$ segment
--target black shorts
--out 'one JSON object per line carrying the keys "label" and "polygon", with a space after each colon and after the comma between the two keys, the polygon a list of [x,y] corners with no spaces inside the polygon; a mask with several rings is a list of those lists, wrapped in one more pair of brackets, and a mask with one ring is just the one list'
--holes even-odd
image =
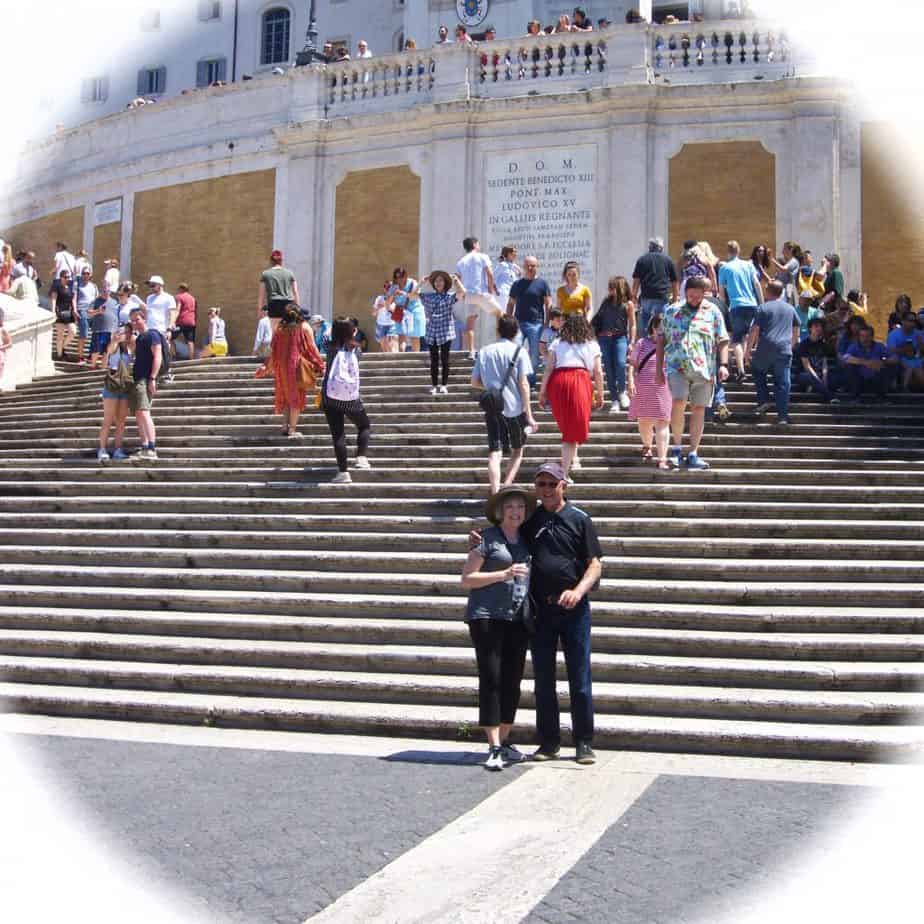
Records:
{"label": "black shorts", "polygon": [[269,301],[268,305],[268,317],[275,319],[280,319],[283,317],[286,306],[292,303],[291,301],[284,299],[277,299]]}
{"label": "black shorts", "polygon": [[182,325],[173,329],[172,333],[172,337],[175,341],[181,334],[188,345],[195,341],[196,330],[195,326]]}
{"label": "black shorts", "polygon": [[512,450],[516,451],[524,447],[527,440],[526,428],[527,424],[525,413],[516,417],[510,418],[503,416],[486,415],[485,420],[487,431],[488,448],[490,452],[502,451],[507,454]]}

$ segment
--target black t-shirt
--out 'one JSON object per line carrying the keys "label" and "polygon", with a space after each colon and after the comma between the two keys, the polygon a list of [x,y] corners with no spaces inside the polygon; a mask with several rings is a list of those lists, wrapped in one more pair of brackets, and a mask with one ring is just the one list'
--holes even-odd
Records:
{"label": "black t-shirt", "polygon": [[57,320],[67,323],[71,323],[74,319],[73,310],[75,292],[73,282],[62,283],[60,279],[55,279],[52,283],[49,289],[49,296],[54,293],[57,295],[55,312]]}
{"label": "black t-shirt", "polygon": [[530,590],[540,605],[546,604],[547,597],[560,595],[562,591],[576,587],[584,574],[592,558],[602,559],[603,554],[595,528],[589,516],[566,500],[565,506],[559,512],[551,513],[540,506],[521,528],[521,534],[529,546],[532,557]]}
{"label": "black t-shirt", "polygon": [[515,301],[515,316],[517,321],[521,323],[545,323],[545,300],[551,296],[551,291],[549,285],[544,279],[538,277],[532,280],[521,278],[515,281],[509,290],[509,297]]}
{"label": "black t-shirt", "polygon": [[594,316],[592,323],[595,333],[598,337],[605,334],[612,336],[621,337],[628,336],[628,313],[626,305],[617,303],[608,297],[602,303],[598,311]]}
{"label": "black t-shirt", "polygon": [[814,341],[810,339],[806,339],[799,344],[796,350],[796,355],[799,360],[806,359],[820,377],[824,367],[824,363],[828,353],[828,347],[824,340]]}
{"label": "black t-shirt", "polygon": [[153,368],[154,357],[153,346],[160,346],[163,350],[163,340],[159,332],[149,329],[137,337],[135,343],[135,354],[133,370],[133,377],[136,382],[150,378]]}
{"label": "black t-shirt", "polygon": [[671,283],[678,281],[676,268],[672,259],[661,252],[650,252],[638,258],[633,273],[633,279],[640,280],[640,298],[665,298],[671,293]]}

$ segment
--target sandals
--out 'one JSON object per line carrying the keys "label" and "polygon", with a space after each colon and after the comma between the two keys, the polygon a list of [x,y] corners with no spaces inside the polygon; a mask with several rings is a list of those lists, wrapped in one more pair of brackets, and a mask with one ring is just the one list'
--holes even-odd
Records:
{"label": "sandals", "polygon": [[652,447],[648,446],[643,448],[641,457],[643,461],[651,461],[653,457]]}
{"label": "sandals", "polygon": [[663,471],[668,471],[672,470],[672,466],[665,460],[660,460],[657,464],[657,469]]}

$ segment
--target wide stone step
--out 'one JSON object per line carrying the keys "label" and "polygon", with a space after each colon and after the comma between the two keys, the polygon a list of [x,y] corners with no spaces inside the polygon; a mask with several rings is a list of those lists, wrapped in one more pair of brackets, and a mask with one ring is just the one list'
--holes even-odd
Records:
{"label": "wide stone step", "polygon": [[[240,593],[226,591],[173,590],[170,596],[157,601],[162,608],[151,611],[152,596],[141,588],[52,588],[6,585],[0,588],[7,605],[0,605],[0,627],[18,629],[80,630],[229,637],[270,637],[294,640],[316,640],[316,632],[351,633],[355,624],[369,633],[369,642],[388,640],[393,632],[411,632],[433,623],[449,625],[461,633],[465,597],[443,597],[429,602],[417,596],[353,593],[346,600],[330,594]],[[604,627],[770,634],[797,633],[816,635],[856,634],[917,635],[924,633],[924,610],[919,607],[901,607],[702,605],[672,602],[656,604],[595,601],[593,605],[594,632]]]}
{"label": "wide stone step", "polygon": [[[356,571],[369,575],[399,571],[424,582],[429,575],[440,575],[440,579],[461,573],[467,554],[466,550],[419,553],[402,551],[253,549],[175,549],[132,544],[130,558],[112,566],[101,558],[96,547],[47,545],[33,546],[0,545],[0,565],[33,564],[45,566],[61,564],[102,571],[113,580],[121,582],[123,571],[131,572],[133,563],[143,562],[147,570],[165,569],[175,573],[184,570],[210,570],[220,581],[228,578],[231,571],[236,579],[263,572],[271,576],[277,573],[284,581],[299,580],[298,573]],[[797,580],[826,582],[842,571],[842,562],[835,558],[804,559],[692,558],[612,555],[603,558],[603,577],[610,580],[635,579],[711,580],[723,582]],[[912,579],[907,565],[900,561],[851,559],[849,573],[852,582],[897,582]]]}
{"label": "wide stone step", "polygon": [[[169,597],[173,589],[246,590],[271,592],[348,594],[356,592],[431,596],[460,594],[459,574],[386,571],[359,573],[354,568],[345,572],[310,570],[251,569],[245,572],[236,569],[120,567],[71,564],[64,570],[60,565],[0,563],[0,581],[7,584],[66,587],[75,583],[97,587],[123,586],[156,590],[160,598]],[[625,602],[660,602],[675,601],[749,605],[791,604],[796,605],[824,605],[911,606],[920,604],[924,583],[886,583],[878,580],[858,581],[781,580],[777,575],[762,581],[743,575],[709,583],[701,580],[623,578],[602,580],[594,599]]]}
{"label": "wide stone step", "polygon": [[[274,512],[281,516],[326,512],[332,515],[420,515],[479,517],[483,515],[484,505],[473,488],[469,499],[421,500],[405,497],[398,500],[358,496],[338,485],[319,484],[308,489],[267,492],[268,496],[240,497],[222,496],[221,509],[226,517]],[[864,503],[785,503],[756,501],[736,503],[718,500],[709,502],[692,500],[647,500],[643,510],[654,517],[675,518],[714,518],[718,516],[778,519],[787,517],[814,522],[847,519],[898,522],[904,521],[915,526],[924,519],[924,504]],[[15,513],[128,513],[137,511],[137,491],[92,492],[81,486],[61,495],[40,496],[25,489],[19,496],[0,496],[0,514]],[[162,517],[168,515],[214,514],[216,503],[214,496],[198,495],[191,491],[183,494],[157,497],[157,512]],[[569,490],[569,497],[596,520],[600,517],[638,514],[640,507],[637,500],[613,500],[582,497],[581,485]]]}
{"label": "wide stone step", "polygon": [[[0,708],[21,713],[250,728],[372,734],[480,742],[473,724],[477,719],[470,707],[443,705],[437,707],[414,704],[353,703],[328,700],[295,700],[149,691],[113,691],[49,685],[0,683]],[[924,731],[916,727],[757,722],[648,716],[602,715],[596,725],[594,742],[597,747],[671,752],[729,754],[783,758],[850,760],[900,760],[918,758],[924,739]],[[519,741],[534,735],[535,717],[528,709],[518,713]],[[563,729],[568,734],[567,716],[563,715]]]}
{"label": "wide stone step", "polygon": [[[726,557],[783,558],[860,558],[891,561],[917,561],[924,558],[924,536],[918,541],[843,538],[843,527],[830,531],[836,535],[817,539],[799,539],[782,528],[783,538],[768,538],[759,521],[752,521],[750,536],[739,530],[734,538],[727,537],[724,523],[716,526],[717,537],[707,536],[708,530],[698,530],[696,536],[684,536],[670,529],[671,520],[659,521],[656,537],[640,535],[636,530],[622,532],[628,539],[604,533],[599,537],[606,556],[705,558]],[[191,550],[214,549],[243,552],[266,545],[266,532],[241,529],[210,530],[203,527],[187,530],[147,528],[146,518],[139,517],[132,535],[138,547],[158,549]],[[337,551],[346,550],[393,552],[397,543],[394,534],[347,527],[325,531],[285,531],[275,526],[273,542],[289,554],[297,550]],[[3,546],[23,546],[39,550],[49,548],[51,542],[64,547],[110,548],[124,541],[125,529],[65,528],[60,524],[45,528],[30,522],[29,528],[15,529],[0,528],[0,558]],[[458,525],[453,531],[429,533],[401,532],[400,543],[401,551],[428,554],[434,552],[467,553],[469,547],[467,531]],[[856,530],[859,535],[866,535],[861,523]],[[609,524],[597,522],[600,533]]]}
{"label": "wide stone step", "polygon": [[[477,679],[470,677],[327,671],[301,669],[163,664],[57,658],[23,658],[0,655],[0,675],[5,683],[57,685],[118,690],[141,690],[395,704],[408,703],[476,707],[478,699]],[[596,682],[594,686],[594,703],[596,716],[620,714],[770,721],[872,724],[906,721],[924,706],[924,693],[829,691],[822,696],[810,691],[745,689]],[[520,707],[535,708],[535,701],[530,683],[524,683]],[[558,694],[565,709],[569,701],[567,682],[558,682]]]}
{"label": "wide stone step", "polygon": [[[343,549],[376,537],[393,544],[398,533],[402,548],[467,547],[468,532],[485,524],[477,509],[469,516],[416,516],[361,514],[302,515],[277,513],[260,515],[203,513],[183,518],[174,525],[152,524],[149,514],[130,510],[107,513],[4,512],[0,534],[0,542],[8,544],[45,543],[51,531],[65,544],[90,545],[120,541],[127,528],[145,545],[194,546],[260,545],[272,534],[272,541],[288,548],[321,547],[339,540]],[[707,548],[749,540],[771,551],[779,545],[813,554],[816,548],[849,548],[863,557],[876,558],[880,548],[886,556],[901,558],[924,542],[922,528],[917,522],[884,521],[875,514],[875,520],[799,520],[650,517],[595,517],[594,521],[605,549],[614,542],[624,555],[664,547],[685,555],[700,547],[708,558]]]}
{"label": "wide stone step", "polygon": [[[0,630],[0,655],[102,659],[201,664],[298,668],[324,670],[464,675],[477,676],[473,650],[448,646],[376,645],[315,642],[270,641],[73,632],[47,633],[35,630]],[[827,690],[916,690],[924,676],[924,663],[883,661],[867,664],[839,661],[703,657],[594,653],[592,657],[594,679],[604,682],[633,682]],[[559,661],[559,678],[565,679],[564,662]]]}

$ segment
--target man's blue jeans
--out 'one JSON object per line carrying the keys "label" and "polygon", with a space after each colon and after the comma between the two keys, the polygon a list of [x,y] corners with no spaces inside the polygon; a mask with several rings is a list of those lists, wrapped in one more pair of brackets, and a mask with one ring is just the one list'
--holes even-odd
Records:
{"label": "man's blue jeans", "polygon": [[639,312],[640,310],[639,324],[637,336],[640,338],[647,336],[648,325],[652,316],[663,314],[667,306],[667,298],[641,298],[639,301]]}
{"label": "man's blue jeans", "polygon": [[829,387],[820,379],[803,369],[797,373],[795,383],[801,388],[814,391],[823,397],[826,401],[830,401],[832,397]]}
{"label": "man's blue jeans", "polygon": [[537,373],[540,358],[539,349],[540,338],[543,326],[541,322],[520,322],[520,329],[522,337],[521,343],[524,340],[528,346],[529,355],[533,370],[533,372],[528,378],[531,385],[535,385],[537,380]]}
{"label": "man's blue jeans", "polygon": [[619,394],[626,390],[626,363],[628,351],[628,337],[601,336],[597,339],[601,350],[601,357],[611,402],[616,400]]}
{"label": "man's blue jeans", "polygon": [[551,748],[559,746],[561,740],[559,703],[556,688],[556,653],[560,639],[565,658],[568,678],[573,737],[575,741],[592,741],[594,729],[590,658],[591,648],[590,630],[591,624],[589,600],[585,597],[572,611],[537,600],[536,629],[531,645],[535,690],[537,727],[540,746]]}
{"label": "man's blue jeans", "polygon": [[767,381],[768,373],[772,374],[774,387],[774,398],[778,419],[788,420],[791,383],[791,367],[792,357],[788,355],[778,355],[763,361],[755,359],[752,363],[752,375],[754,382],[758,404],[770,403],[770,395]]}

